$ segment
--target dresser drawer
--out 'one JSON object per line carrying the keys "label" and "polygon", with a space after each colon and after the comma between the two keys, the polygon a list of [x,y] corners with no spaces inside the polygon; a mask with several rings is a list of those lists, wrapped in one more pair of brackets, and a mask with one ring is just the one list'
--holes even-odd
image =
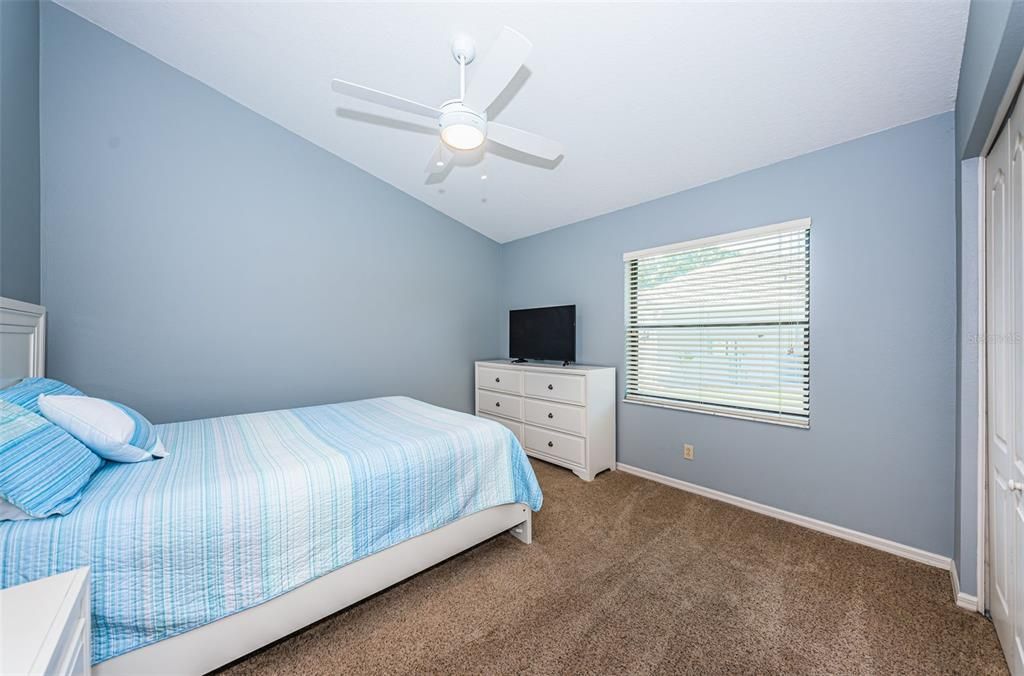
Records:
{"label": "dresser drawer", "polygon": [[523,429],[524,427],[522,423],[507,419],[505,419],[487,414],[481,413],[479,417],[494,421],[502,425],[512,431],[521,445],[524,443]]}
{"label": "dresser drawer", "polygon": [[527,395],[581,404],[585,404],[585,377],[582,376],[525,372],[525,386],[524,390]]}
{"label": "dresser drawer", "polygon": [[521,372],[505,369],[479,366],[477,372],[477,383],[478,387],[505,392],[520,394],[522,391],[522,376]]}
{"label": "dresser drawer", "polygon": [[584,465],[585,449],[585,441],[581,438],[529,425],[524,425],[525,447],[540,454],[550,456],[581,467]]}
{"label": "dresser drawer", "polygon": [[524,420],[529,423],[550,427],[581,435],[585,434],[585,409],[579,407],[532,399],[525,399],[524,404]]}
{"label": "dresser drawer", "polygon": [[523,413],[522,406],[523,400],[519,397],[482,390],[478,390],[477,395],[477,399],[478,411],[481,412],[521,420]]}
{"label": "dresser drawer", "polygon": [[91,659],[91,655],[87,654],[86,647],[86,642],[84,640],[77,645],[71,662],[67,671],[68,676],[88,676],[90,673]]}

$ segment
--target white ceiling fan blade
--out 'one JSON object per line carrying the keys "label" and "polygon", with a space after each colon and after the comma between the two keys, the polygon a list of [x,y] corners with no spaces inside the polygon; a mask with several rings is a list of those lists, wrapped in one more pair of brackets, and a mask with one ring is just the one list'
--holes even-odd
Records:
{"label": "white ceiling fan blade", "polygon": [[554,160],[563,154],[562,145],[558,142],[520,129],[497,123],[489,122],[487,129],[487,138],[491,141],[512,149],[517,150],[547,160]]}
{"label": "white ceiling fan blade", "polygon": [[439,109],[367,87],[335,78],[332,82],[332,89],[337,93],[349,96],[381,105],[415,114],[437,119],[441,113]]}
{"label": "white ceiling fan blade", "polygon": [[489,52],[476,69],[465,96],[463,104],[473,110],[483,112],[489,107],[509,83],[524,63],[532,48],[532,43],[518,32],[506,26]]}
{"label": "white ceiling fan blade", "polygon": [[425,169],[426,174],[436,174],[444,172],[454,155],[452,151],[448,149],[445,144],[439,143]]}

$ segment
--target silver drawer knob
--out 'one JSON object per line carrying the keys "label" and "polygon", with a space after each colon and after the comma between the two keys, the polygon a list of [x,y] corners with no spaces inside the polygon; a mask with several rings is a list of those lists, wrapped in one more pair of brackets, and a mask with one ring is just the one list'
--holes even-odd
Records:
{"label": "silver drawer knob", "polygon": [[496,377],[495,380],[496,383],[500,383],[500,377]]}
{"label": "silver drawer knob", "polygon": [[553,447],[553,445],[554,445],[552,441],[550,441],[547,443],[548,447]]}
{"label": "silver drawer knob", "polygon": [[1008,489],[1011,491],[1020,492],[1024,491],[1024,483],[1020,482],[1016,482],[1013,480],[1008,480]]}
{"label": "silver drawer knob", "polygon": [[551,384],[549,384],[546,389],[553,390],[553,385]]}
{"label": "silver drawer knob", "polygon": [[553,419],[553,413],[549,412],[547,416],[549,419]]}
{"label": "silver drawer knob", "polygon": [[500,407],[500,402],[495,402],[495,406],[498,407]]}

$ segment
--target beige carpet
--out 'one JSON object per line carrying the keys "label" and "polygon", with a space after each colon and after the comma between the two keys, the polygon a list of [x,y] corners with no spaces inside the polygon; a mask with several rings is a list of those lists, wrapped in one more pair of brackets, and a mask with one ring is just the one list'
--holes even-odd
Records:
{"label": "beige carpet", "polygon": [[979,615],[954,607],[948,573],[622,473],[604,473],[588,485],[567,471],[533,461],[546,499],[535,519],[535,543],[529,547],[504,534],[227,668],[227,674],[455,673],[482,674],[758,673],[1003,673],[1007,670],[991,624]]}

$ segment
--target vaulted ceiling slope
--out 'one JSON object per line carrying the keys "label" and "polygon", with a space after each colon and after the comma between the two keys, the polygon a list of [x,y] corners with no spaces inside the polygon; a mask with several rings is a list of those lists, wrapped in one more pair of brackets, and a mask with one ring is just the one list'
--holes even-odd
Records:
{"label": "vaulted ceiling slope", "polygon": [[[614,4],[543,3],[397,4],[388,3],[59,0],[60,4],[290,130],[501,243],[622,208],[952,109],[966,25],[967,1],[885,2]],[[504,24],[519,30],[534,44],[525,66],[490,111],[492,119],[561,141],[566,153],[556,165],[524,162],[512,152],[493,147],[461,159],[440,183],[429,179],[423,170],[438,141],[429,120],[333,94],[329,82],[337,77],[434,105],[458,96],[458,71],[448,46],[454,33],[467,33],[476,40],[478,54],[485,54]]]}

